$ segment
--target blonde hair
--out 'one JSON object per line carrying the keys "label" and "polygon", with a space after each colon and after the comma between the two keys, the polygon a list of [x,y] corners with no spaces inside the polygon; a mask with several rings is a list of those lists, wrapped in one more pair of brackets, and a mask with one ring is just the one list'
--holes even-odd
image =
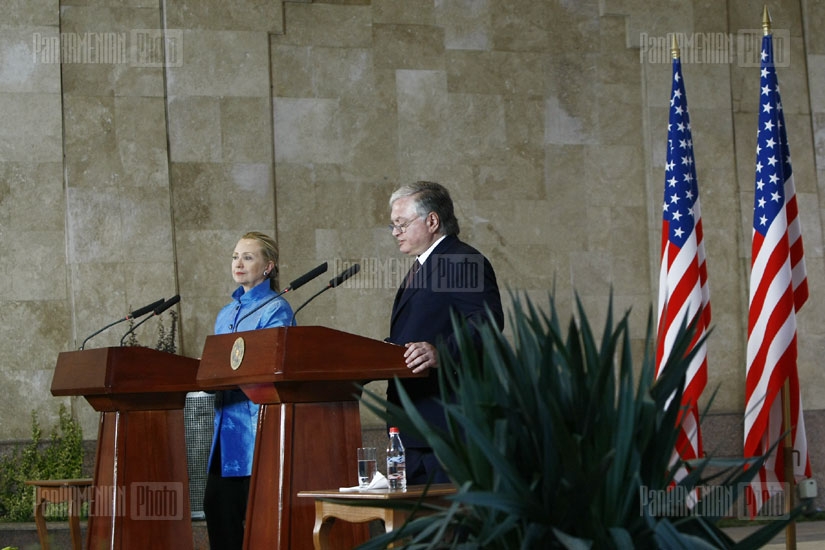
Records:
{"label": "blonde hair", "polygon": [[273,268],[269,273],[267,277],[270,281],[270,287],[276,291],[278,288],[278,281],[279,269],[278,265],[279,251],[277,243],[273,238],[263,233],[255,231],[251,231],[243,235],[242,239],[251,239],[259,242],[265,259],[273,262]]}

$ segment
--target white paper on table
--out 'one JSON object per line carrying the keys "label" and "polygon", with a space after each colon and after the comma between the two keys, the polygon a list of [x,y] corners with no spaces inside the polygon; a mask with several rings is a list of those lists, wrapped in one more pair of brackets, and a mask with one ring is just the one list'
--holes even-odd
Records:
{"label": "white paper on table", "polygon": [[349,487],[340,487],[338,492],[356,492],[365,490],[378,489],[385,489],[389,488],[389,484],[387,478],[379,471],[377,471],[373,479],[370,483],[365,489],[361,489],[359,486]]}

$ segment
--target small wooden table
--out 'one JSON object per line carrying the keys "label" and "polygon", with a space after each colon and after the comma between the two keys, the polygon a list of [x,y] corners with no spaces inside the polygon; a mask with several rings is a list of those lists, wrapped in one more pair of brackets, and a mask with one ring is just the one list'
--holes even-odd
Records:
{"label": "small wooden table", "polygon": [[27,485],[35,486],[34,511],[38,535],[42,550],[46,550],[50,548],[43,509],[48,503],[55,504],[67,503],[68,507],[67,513],[73,550],[81,550],[82,544],[79,516],[82,503],[90,500],[90,489],[93,483],[92,478],[84,478],[80,479],[42,480],[32,480],[26,481]]}
{"label": "small wooden table", "polygon": [[[408,486],[406,491],[392,491],[388,489],[377,489],[352,492],[343,492],[335,490],[301,491],[297,496],[314,498],[316,514],[313,532],[313,541],[315,550],[326,550],[330,548],[329,533],[336,518],[357,524],[378,519],[383,520],[387,534],[402,525],[409,518],[409,511],[386,506],[383,503],[400,500],[421,500],[426,487],[426,494],[423,498],[423,503],[434,504],[444,504],[444,497],[458,492],[453,484],[433,484],[428,487],[423,485]],[[375,504],[363,505],[363,501],[371,501]],[[427,510],[419,510],[420,513],[427,513]]]}

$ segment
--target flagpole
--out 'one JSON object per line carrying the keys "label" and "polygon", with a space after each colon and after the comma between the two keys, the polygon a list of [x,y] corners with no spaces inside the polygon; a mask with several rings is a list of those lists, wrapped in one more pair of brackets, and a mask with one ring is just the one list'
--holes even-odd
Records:
{"label": "flagpole", "polygon": [[[785,483],[785,495],[784,510],[787,515],[793,510],[795,479],[793,460],[793,442],[791,421],[790,392],[790,378],[788,375],[784,382],[781,394],[783,417],[783,430],[785,434],[783,444],[783,459]],[[785,540],[785,548],[793,550],[797,549],[795,521],[790,521],[786,527]],[[771,34],[771,20],[767,4],[763,6],[762,22],[763,35],[767,36]]]}
{"label": "flagpole", "polygon": [[[783,450],[785,481],[786,492],[785,499],[785,513],[789,514],[793,508],[794,504],[794,498],[795,478],[793,460],[794,452],[790,418],[791,414],[790,399],[790,379],[786,377],[781,396],[782,400],[783,414],[783,428],[785,431]],[[796,543],[796,536],[795,521],[791,520],[786,527],[786,548],[794,550],[797,548]]]}

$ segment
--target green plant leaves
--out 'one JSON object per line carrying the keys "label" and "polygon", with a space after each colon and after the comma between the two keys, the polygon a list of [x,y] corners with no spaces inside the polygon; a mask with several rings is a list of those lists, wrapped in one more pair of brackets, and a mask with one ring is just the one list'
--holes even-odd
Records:
{"label": "green plant leaves", "polygon": [[80,426],[71,416],[65,405],[61,404],[59,411],[59,422],[52,432],[48,441],[44,442],[36,411],[32,411],[32,439],[21,449],[15,449],[7,455],[0,458],[0,517],[10,521],[33,521],[33,487],[25,484],[27,480],[61,479],[76,478],[81,475],[83,454],[82,445],[82,434]]}
{"label": "green plant leaves", "polygon": [[[634,361],[627,312],[615,322],[611,299],[600,339],[591,326],[581,301],[576,299],[576,312],[564,329],[551,296],[544,312],[529,300],[513,296],[513,310],[508,320],[512,334],[509,339],[495,329],[493,321],[473,328],[481,333],[481,348],[475,346],[470,328],[461,319],[453,318],[459,353],[454,359],[442,348],[439,372],[447,431],[429,425],[418,413],[402,385],[398,387],[402,407],[395,407],[365,389],[362,399],[366,407],[404,431],[426,440],[460,491],[451,498],[453,505],[409,522],[398,532],[375,538],[361,548],[380,548],[403,536],[407,548],[482,548],[486,549],[545,548],[733,548],[737,545],[717,527],[718,507],[688,508],[685,496],[706,489],[708,502],[733,495],[759,470],[760,460],[745,471],[745,461],[718,461],[707,458],[686,463],[673,460],[685,373],[699,344],[691,345],[694,326],[683,326],[673,345],[673,352],[658,378],[654,380],[653,315],[649,312],[641,360]],[[671,499],[663,512],[641,498],[649,493]],[[777,521],[749,543],[768,540],[787,522]],[[685,467],[689,475],[674,484],[674,473]],[[696,514],[699,509],[715,511],[710,515]]]}

